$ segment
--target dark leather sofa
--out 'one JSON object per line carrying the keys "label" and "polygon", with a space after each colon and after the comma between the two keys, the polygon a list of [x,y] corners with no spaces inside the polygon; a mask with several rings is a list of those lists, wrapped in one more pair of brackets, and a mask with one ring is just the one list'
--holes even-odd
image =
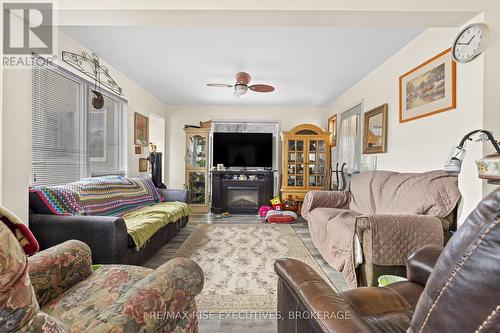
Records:
{"label": "dark leather sofa", "polygon": [[369,287],[353,289],[339,294],[326,283],[312,268],[301,262],[291,259],[280,259],[275,262],[275,270],[279,278],[278,287],[278,310],[282,316],[278,321],[278,332],[324,332],[337,333],[372,332],[380,333],[403,332],[415,333],[476,332],[500,332],[500,187],[486,197],[468,217],[466,221],[449,241],[444,249],[433,245],[426,246],[413,253],[406,261],[408,281],[395,283],[385,287]]}
{"label": "dark leather sofa", "polygon": [[[98,264],[124,264],[137,265],[142,263],[150,257],[162,246],[174,236],[188,223],[188,217],[182,218],[159,229],[140,250],[136,251],[133,241],[127,233],[125,222],[122,217],[92,216],[66,216],[30,213],[29,220],[29,227],[37,239],[42,250],[72,239],[80,240],[90,247],[92,254],[92,262]],[[188,190],[168,189],[161,189],[157,189],[167,201],[176,201],[187,202],[188,196]]]}

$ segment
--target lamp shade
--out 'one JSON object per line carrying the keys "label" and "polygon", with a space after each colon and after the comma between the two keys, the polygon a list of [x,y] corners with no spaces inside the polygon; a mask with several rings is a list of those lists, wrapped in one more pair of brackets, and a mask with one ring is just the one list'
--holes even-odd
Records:
{"label": "lamp shade", "polygon": [[500,154],[494,154],[486,156],[482,159],[475,161],[478,169],[478,174],[479,178],[483,179],[487,179],[490,183],[500,184]]}

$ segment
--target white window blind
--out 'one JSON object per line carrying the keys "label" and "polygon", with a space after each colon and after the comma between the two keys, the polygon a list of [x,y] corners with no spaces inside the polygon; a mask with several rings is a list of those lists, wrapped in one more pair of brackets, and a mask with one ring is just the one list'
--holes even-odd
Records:
{"label": "white window blind", "polygon": [[74,181],[87,174],[87,154],[83,140],[85,136],[81,134],[85,131],[85,125],[83,107],[83,84],[68,76],[45,67],[34,66],[33,70],[32,87],[32,183],[38,185],[53,185],[62,184]]}
{"label": "white window blind", "polygon": [[126,132],[125,123],[126,101],[104,92],[105,106],[100,110],[94,110],[91,106],[90,84],[77,76],[55,67],[43,66],[34,66],[32,72],[32,185],[58,185],[72,182],[84,177],[117,174],[125,175],[126,166]]}

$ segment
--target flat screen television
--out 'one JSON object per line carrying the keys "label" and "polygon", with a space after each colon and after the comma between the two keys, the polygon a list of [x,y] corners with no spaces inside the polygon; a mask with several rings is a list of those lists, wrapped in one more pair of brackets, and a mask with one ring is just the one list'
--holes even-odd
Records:
{"label": "flat screen television", "polygon": [[273,135],[270,133],[219,133],[215,132],[213,136],[213,164],[214,168],[218,164],[222,164],[226,167],[266,168],[271,168],[273,165]]}

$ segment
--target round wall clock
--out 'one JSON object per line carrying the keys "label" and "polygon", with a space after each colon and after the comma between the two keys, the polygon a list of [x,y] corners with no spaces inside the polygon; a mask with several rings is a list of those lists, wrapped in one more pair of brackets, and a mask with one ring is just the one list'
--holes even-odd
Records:
{"label": "round wall clock", "polygon": [[452,54],[454,59],[458,62],[463,63],[469,62],[475,58],[485,50],[489,35],[489,29],[487,25],[483,23],[479,23],[466,26],[458,35],[454,41]]}

